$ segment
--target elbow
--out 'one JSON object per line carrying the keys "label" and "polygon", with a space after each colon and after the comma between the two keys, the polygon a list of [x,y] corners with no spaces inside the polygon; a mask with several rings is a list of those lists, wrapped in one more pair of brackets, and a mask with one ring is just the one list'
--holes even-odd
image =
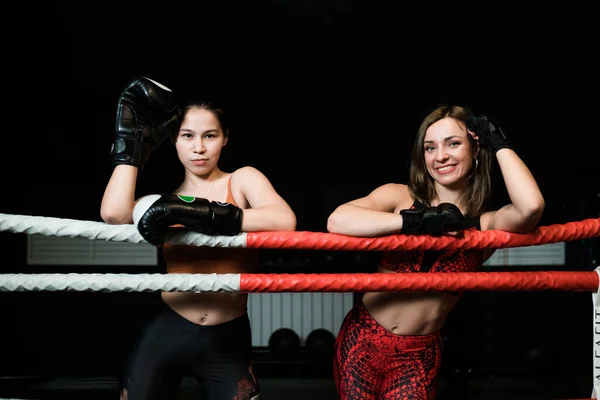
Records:
{"label": "elbow", "polygon": [[532,202],[528,212],[529,215],[535,222],[537,224],[541,218],[545,210],[545,201],[544,199],[541,195],[536,201]]}
{"label": "elbow", "polygon": [[296,216],[293,212],[289,214],[286,217],[281,219],[281,221],[282,225],[281,230],[295,231],[297,228],[297,220]]}
{"label": "elbow", "polygon": [[104,223],[109,224],[115,224],[115,217],[110,211],[105,209],[106,208],[101,208],[100,213],[101,218]]}
{"label": "elbow", "polygon": [[104,222],[105,223],[109,225],[117,225],[124,224],[123,220],[111,215],[106,215],[102,214],[101,217]]}
{"label": "elbow", "polygon": [[522,212],[522,217],[524,221],[527,221],[525,225],[526,227],[525,232],[533,231],[537,226],[542,217],[545,210],[545,201],[541,196],[540,198],[530,203],[526,210]]}
{"label": "elbow", "polygon": [[115,213],[112,209],[101,208],[100,214],[102,219],[106,224],[113,225],[127,224],[131,222],[130,219],[118,213]]}
{"label": "elbow", "polygon": [[531,214],[534,221],[535,221],[535,225],[537,225],[541,219],[543,214],[545,210],[545,203],[542,199],[542,202],[538,204],[535,208],[532,209]]}
{"label": "elbow", "polygon": [[342,234],[347,235],[357,230],[356,221],[356,214],[352,213],[352,208],[342,205],[335,209],[329,216],[327,220],[327,231],[331,233]]}
{"label": "elbow", "polygon": [[327,231],[331,233],[340,233],[342,229],[340,229],[342,224],[338,216],[338,214],[334,213],[328,217],[327,224]]}
{"label": "elbow", "polygon": [[100,211],[100,215],[102,220],[107,224],[116,225],[129,224],[133,224],[133,214],[134,202],[130,203],[123,201],[111,201],[103,200]]}
{"label": "elbow", "polygon": [[297,226],[297,221],[295,212],[283,212],[275,213],[269,220],[270,222],[263,226],[264,222],[259,225],[263,228],[260,228],[257,226],[251,230],[260,229],[264,230],[285,231],[295,231]]}

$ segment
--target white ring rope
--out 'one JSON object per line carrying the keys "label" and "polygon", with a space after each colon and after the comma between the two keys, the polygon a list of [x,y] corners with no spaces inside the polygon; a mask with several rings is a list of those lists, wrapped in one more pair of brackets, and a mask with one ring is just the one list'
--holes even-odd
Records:
{"label": "white ring rope", "polygon": [[0,292],[13,291],[84,291],[107,292],[117,291],[134,292],[146,292],[157,291],[178,292],[182,291],[197,292],[219,292],[223,291],[234,292],[240,292],[240,274],[125,274],[103,273],[79,274],[75,273],[61,274],[0,274]]}
{"label": "white ring rope", "polygon": [[[80,237],[95,240],[115,241],[137,243],[147,243],[139,233],[133,224],[111,225],[101,222],[36,216],[4,214],[0,212],[0,231],[6,231],[14,233],[35,234],[47,236]],[[246,232],[233,236],[218,236],[206,235],[195,232],[184,232],[186,233],[167,234],[166,239],[167,243],[197,246],[220,247],[246,247]]]}

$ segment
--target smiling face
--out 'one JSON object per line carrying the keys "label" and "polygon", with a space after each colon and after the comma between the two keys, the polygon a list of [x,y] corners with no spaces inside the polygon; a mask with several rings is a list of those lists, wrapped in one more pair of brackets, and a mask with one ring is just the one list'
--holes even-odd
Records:
{"label": "smiling face", "polygon": [[196,175],[204,175],[208,174],[216,167],[221,154],[221,150],[227,144],[227,137],[224,132],[218,119],[212,111],[202,108],[190,108],[186,113],[175,141],[175,145],[179,159],[185,169]]}
{"label": "smiling face", "polygon": [[423,144],[423,148],[425,165],[429,174],[434,179],[435,184],[450,188],[462,188],[468,184],[468,179],[474,164],[474,159],[477,154],[477,149],[473,147],[468,135],[466,128],[462,122],[450,117],[445,117],[430,125],[426,131]]}

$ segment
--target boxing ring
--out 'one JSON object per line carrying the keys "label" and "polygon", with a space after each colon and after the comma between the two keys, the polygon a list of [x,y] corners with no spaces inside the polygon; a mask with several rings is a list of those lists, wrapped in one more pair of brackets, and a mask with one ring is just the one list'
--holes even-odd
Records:
{"label": "boxing ring", "polygon": [[[344,292],[389,291],[536,291],[544,290],[591,292],[593,305],[592,325],[593,329],[593,370],[592,399],[600,392],[600,301],[598,297],[600,282],[600,266],[593,271],[469,272],[431,273],[424,274],[406,273],[355,273],[333,274],[326,273],[228,274],[87,274],[70,273],[0,274],[0,292],[45,291],[90,291],[111,292],[115,291],[138,292],[164,291],[217,292],[231,291],[252,293],[265,292]],[[233,236],[212,236],[186,231],[169,233],[165,240],[170,243],[198,246],[268,249],[344,250],[365,251],[469,249],[524,247],[600,237],[600,217],[558,225],[543,226],[528,234],[517,234],[499,231],[465,231],[463,237],[414,235],[394,235],[372,238],[361,238],[329,233],[288,231],[248,232]],[[0,230],[20,234],[87,238],[91,240],[119,241],[135,243],[146,243],[133,225],[110,225],[99,222],[0,213]]]}

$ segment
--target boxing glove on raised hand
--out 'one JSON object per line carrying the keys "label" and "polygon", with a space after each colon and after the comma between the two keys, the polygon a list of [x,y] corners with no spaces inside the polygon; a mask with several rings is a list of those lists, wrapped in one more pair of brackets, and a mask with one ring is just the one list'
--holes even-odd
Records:
{"label": "boxing glove on raised hand", "polygon": [[422,210],[408,209],[399,211],[403,218],[403,225],[400,233],[409,234],[420,234],[437,235],[448,232],[460,231],[466,229],[465,219],[459,208],[453,204],[449,203],[442,203],[435,207],[430,207]]}
{"label": "boxing glove on raised hand", "polygon": [[235,235],[240,233],[242,221],[242,209],[232,204],[212,201],[202,198],[178,195],[148,195],[139,200],[133,211],[133,219],[138,231],[147,242],[156,246],[164,245],[165,235],[173,225],[182,225],[186,228],[202,233],[212,235]]}
{"label": "boxing glove on raised hand", "polygon": [[502,130],[499,124],[494,122],[484,115],[472,117],[466,122],[467,129],[473,132],[479,137],[478,141],[480,147],[490,151],[494,154],[499,150],[503,148],[509,148],[515,150],[512,144],[508,139]]}
{"label": "boxing glove on raised hand", "polygon": [[145,77],[138,77],[130,82],[121,94],[118,100],[115,127],[115,137],[111,150],[111,159],[113,166],[124,164],[135,166],[142,169],[152,151],[165,139],[178,130],[181,123],[182,113],[177,103],[176,98],[172,91],[163,85]]}

